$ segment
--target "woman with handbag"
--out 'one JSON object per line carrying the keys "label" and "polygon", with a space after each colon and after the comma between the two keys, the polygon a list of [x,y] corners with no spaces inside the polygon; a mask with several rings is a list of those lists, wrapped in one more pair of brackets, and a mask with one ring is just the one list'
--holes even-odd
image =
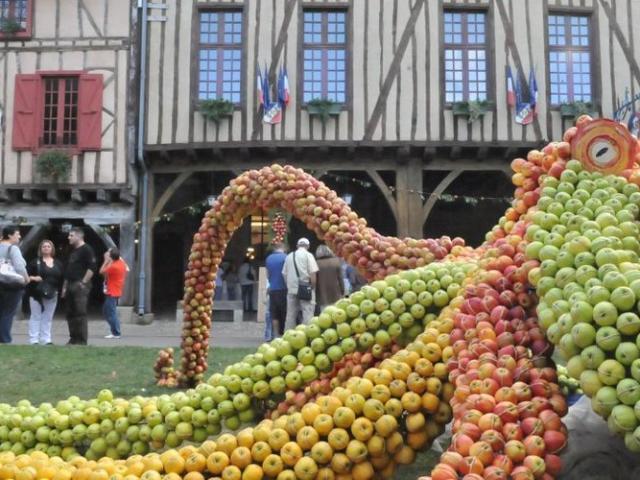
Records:
{"label": "woman with handbag", "polygon": [[26,263],[18,245],[21,239],[19,227],[15,225],[7,225],[2,230],[2,238],[0,241],[0,344],[5,343],[11,343],[12,339],[11,334],[11,329],[14,317],[21,303],[25,285],[29,282],[26,266]]}
{"label": "woman with handbag", "polygon": [[31,345],[52,345],[51,334],[52,321],[58,301],[58,296],[63,280],[63,265],[55,258],[55,246],[51,240],[43,240],[39,245],[37,258],[30,262],[28,268],[29,278],[31,282],[29,290],[29,302],[31,314],[29,321],[29,341]]}

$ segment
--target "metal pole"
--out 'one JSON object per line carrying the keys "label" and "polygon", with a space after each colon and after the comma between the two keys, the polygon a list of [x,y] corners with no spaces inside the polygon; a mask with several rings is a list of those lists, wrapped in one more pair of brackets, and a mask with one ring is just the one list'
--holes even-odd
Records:
{"label": "metal pole", "polygon": [[146,88],[147,40],[148,6],[147,0],[138,0],[138,8],[141,14],[140,45],[140,57],[138,122],[137,157],[138,165],[142,174],[140,178],[141,183],[140,187],[141,195],[141,227],[139,257],[138,298],[138,315],[144,315],[146,308],[146,264],[148,229],[147,224],[148,196],[148,172],[144,157],[144,142],[145,122],[146,108],[145,110]]}

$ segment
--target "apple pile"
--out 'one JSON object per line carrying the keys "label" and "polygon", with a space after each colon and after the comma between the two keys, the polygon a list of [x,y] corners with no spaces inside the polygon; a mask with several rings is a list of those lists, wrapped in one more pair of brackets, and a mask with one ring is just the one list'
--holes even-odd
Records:
{"label": "apple pile", "polygon": [[640,320],[637,302],[640,298],[639,226],[637,221],[640,210],[640,188],[622,177],[585,171],[580,161],[570,160],[558,178],[550,176],[544,179],[538,209],[531,217],[533,222],[526,233],[530,241],[526,254],[541,261],[540,267],[530,273],[540,298],[537,309],[540,324],[566,361],[568,374],[579,381],[583,391],[591,398],[594,411],[607,419],[610,430],[624,436],[627,448],[640,453],[640,430],[639,426],[640,394]]}
{"label": "apple pile", "polygon": [[230,182],[204,217],[201,226],[195,235],[185,275],[185,287],[183,300],[182,359],[178,379],[182,386],[193,386],[202,381],[205,372],[211,324],[211,307],[217,271],[230,238],[246,217],[257,209],[265,211],[274,208],[283,209],[298,218],[339,256],[358,268],[361,275],[368,280],[382,279],[396,272],[420,267],[445,258],[450,253],[458,254],[465,251],[464,242],[461,238],[420,239],[400,239],[381,235],[371,228],[333,191],[323,183],[301,170],[290,166],[273,165],[259,170],[249,170]]}
{"label": "apple pile", "polygon": [[155,377],[156,381],[159,386],[176,387],[177,385],[177,378],[175,369],[173,367],[174,362],[173,355],[173,348],[169,348],[160,350],[158,357],[154,366]]}

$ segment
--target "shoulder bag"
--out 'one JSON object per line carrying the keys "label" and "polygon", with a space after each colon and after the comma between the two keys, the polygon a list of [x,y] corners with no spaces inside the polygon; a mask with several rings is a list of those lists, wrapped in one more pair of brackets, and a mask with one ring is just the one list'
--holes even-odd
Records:
{"label": "shoulder bag", "polygon": [[4,258],[0,259],[0,283],[8,284],[13,286],[17,286],[24,285],[26,282],[24,276],[18,273],[15,269],[10,256],[11,250],[15,245],[10,245]]}
{"label": "shoulder bag", "polygon": [[298,280],[299,285],[298,286],[297,299],[304,301],[310,301],[312,298],[313,288],[310,283],[306,282],[301,282],[295,256],[296,251],[293,254],[293,260],[294,266]]}

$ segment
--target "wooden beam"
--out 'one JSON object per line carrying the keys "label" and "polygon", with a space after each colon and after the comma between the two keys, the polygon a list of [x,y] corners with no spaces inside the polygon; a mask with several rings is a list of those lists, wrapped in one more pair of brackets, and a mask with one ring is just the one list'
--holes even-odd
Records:
{"label": "wooden beam", "polygon": [[131,190],[128,188],[123,188],[118,191],[118,195],[121,201],[125,203],[132,204],[136,203],[136,196],[132,194]]}
{"label": "wooden beam", "polygon": [[109,200],[107,192],[105,189],[98,189],[96,193],[96,198],[98,202],[103,203],[107,203]]}
{"label": "wooden beam", "polygon": [[47,201],[51,203],[56,204],[60,203],[61,199],[60,198],[60,192],[58,188],[52,187],[48,189],[47,190],[46,197]]}
{"label": "wooden beam", "polygon": [[617,21],[609,3],[603,0],[599,0],[602,7],[609,20],[610,25],[618,41],[625,56],[627,62],[637,82],[640,82],[640,68],[636,59],[633,54],[632,49],[629,45]]}
{"label": "wooden beam", "polygon": [[425,147],[424,150],[423,157],[425,161],[429,161],[434,159],[436,156],[437,151],[436,147],[432,146],[428,146],[430,147]]}
{"label": "wooden beam", "polygon": [[49,223],[48,222],[44,223],[36,223],[32,226],[28,232],[22,240],[20,244],[20,249],[23,254],[26,254],[30,249],[32,245],[37,243],[39,239],[45,232],[49,227]]}
{"label": "wooden beam", "polygon": [[182,172],[175,178],[169,186],[162,194],[156,203],[151,212],[150,218],[154,219],[160,216],[163,210],[167,203],[178,189],[183,185],[185,181],[191,177],[192,172]]}
{"label": "wooden beam", "polygon": [[380,190],[387,202],[397,223],[398,215],[397,202],[389,188],[380,175],[377,171],[372,169],[367,171],[368,174],[373,181]]}
{"label": "wooden beam", "polygon": [[86,200],[84,194],[82,190],[78,188],[74,188],[71,192],[71,200],[75,203],[81,204],[85,204]]}
{"label": "wooden beam", "polygon": [[[521,72],[524,77],[524,71],[522,62],[515,42],[513,26],[512,22],[509,18],[504,4],[504,0],[495,0],[503,26],[506,38],[505,42],[511,53],[517,72]],[[534,115],[533,125],[536,137],[538,140],[542,140],[542,135],[539,120],[537,115]],[[529,87],[528,80],[525,78],[521,78],[523,89],[528,91]]]}
{"label": "wooden beam", "polygon": [[435,205],[437,201],[439,196],[444,193],[449,186],[453,183],[464,170],[458,169],[450,172],[438,185],[435,189],[432,195],[431,194],[423,206],[422,213],[422,224],[423,228],[426,222],[431,211]]}
{"label": "wooden beam", "polygon": [[88,225],[98,236],[103,242],[107,248],[117,248],[117,246],[113,240],[103,227],[97,224],[92,223],[88,223]]}
{"label": "wooden beam", "polygon": [[509,147],[505,149],[503,157],[504,159],[509,161],[513,160],[513,158],[517,151],[517,149],[513,147]]}
{"label": "wooden beam", "polygon": [[416,23],[426,0],[417,0],[411,10],[411,14],[395,51],[395,54],[388,70],[379,95],[370,118],[367,123],[364,136],[364,140],[370,140],[373,136],[386,105],[389,94],[393,85],[396,80],[400,70],[400,66],[410,40],[414,33]]}

